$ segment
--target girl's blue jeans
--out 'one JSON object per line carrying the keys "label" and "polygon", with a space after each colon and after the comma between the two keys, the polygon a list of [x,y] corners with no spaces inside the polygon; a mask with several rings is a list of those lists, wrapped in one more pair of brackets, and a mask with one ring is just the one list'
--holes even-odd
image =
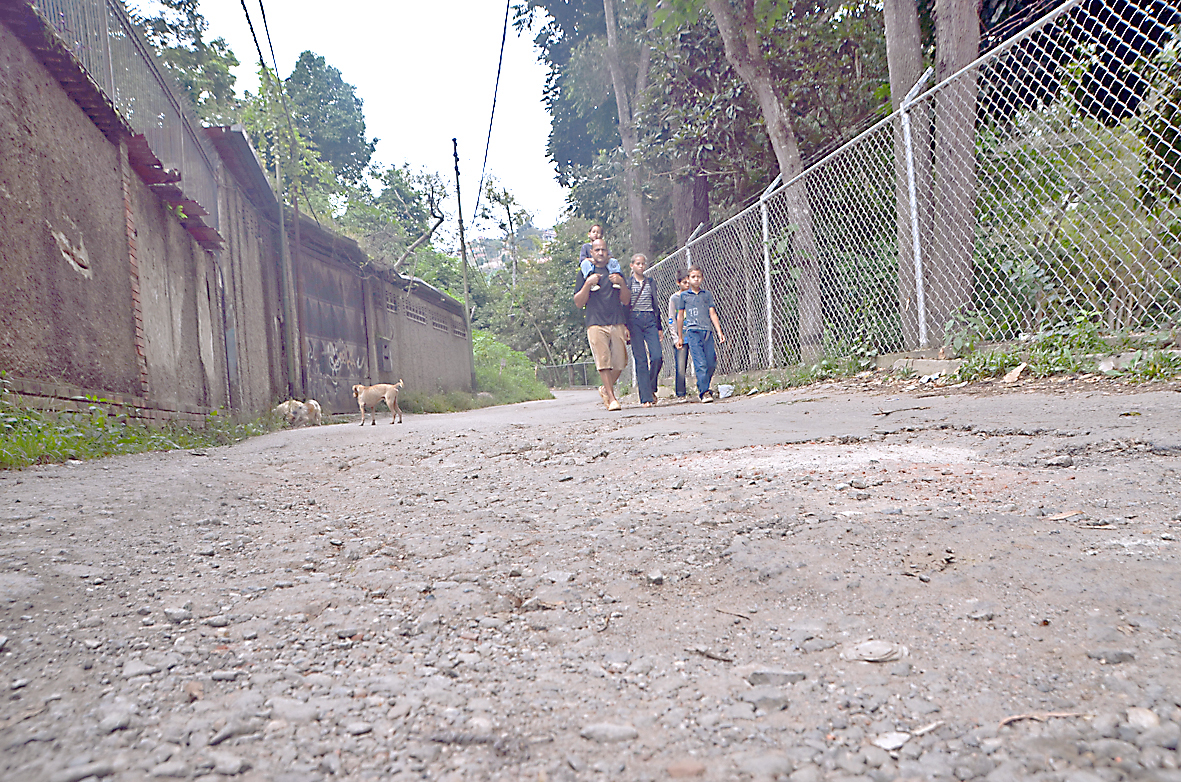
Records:
{"label": "girl's blue jeans", "polygon": [[660,371],[663,361],[658,324],[655,314],[645,312],[633,315],[628,324],[631,336],[631,345],[634,358],[637,389],[642,403],[650,403],[654,401]]}

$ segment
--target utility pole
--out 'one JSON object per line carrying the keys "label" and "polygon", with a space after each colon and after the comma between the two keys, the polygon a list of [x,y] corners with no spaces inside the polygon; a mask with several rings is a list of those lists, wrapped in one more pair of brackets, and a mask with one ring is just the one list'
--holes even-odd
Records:
{"label": "utility pole", "polygon": [[466,331],[468,336],[471,382],[471,388],[474,393],[477,389],[469,305],[470,297],[468,279],[468,267],[462,215],[462,205],[460,189],[460,183],[459,160],[457,148],[457,139],[453,137],[453,152],[456,181],[457,211],[459,226],[459,233],[461,248],[463,288],[464,292],[464,301],[463,306]]}
{"label": "utility pole", "polygon": [[295,313],[295,300],[292,264],[286,231],[284,210],[283,183],[280,159],[277,153],[275,159],[276,193],[278,212],[279,236],[279,260],[282,310],[283,314],[283,340],[285,347],[287,387],[288,399],[298,393],[299,353],[300,349],[298,326]]}

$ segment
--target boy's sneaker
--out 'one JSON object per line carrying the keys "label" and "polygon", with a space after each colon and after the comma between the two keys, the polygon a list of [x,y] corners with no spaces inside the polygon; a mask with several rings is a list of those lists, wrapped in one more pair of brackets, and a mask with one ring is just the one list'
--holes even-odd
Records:
{"label": "boy's sneaker", "polygon": [[702,403],[710,403],[714,401],[714,399],[711,393],[707,392],[702,395],[701,399]]}

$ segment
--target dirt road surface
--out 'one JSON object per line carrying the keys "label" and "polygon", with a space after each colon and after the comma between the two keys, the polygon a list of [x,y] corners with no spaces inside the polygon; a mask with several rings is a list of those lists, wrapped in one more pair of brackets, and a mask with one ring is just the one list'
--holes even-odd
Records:
{"label": "dirt road surface", "polygon": [[1120,387],[1105,381],[1048,382],[1000,390],[993,385],[929,392],[860,379],[722,402],[605,412],[593,392],[561,392],[557,400],[450,415],[407,415],[403,425],[340,425],[280,432],[221,449],[130,456],[0,475],[0,780],[64,782],[95,779],[310,780],[895,780],[1178,780],[1181,713],[1178,540],[1181,536],[1181,396],[1173,386]]}

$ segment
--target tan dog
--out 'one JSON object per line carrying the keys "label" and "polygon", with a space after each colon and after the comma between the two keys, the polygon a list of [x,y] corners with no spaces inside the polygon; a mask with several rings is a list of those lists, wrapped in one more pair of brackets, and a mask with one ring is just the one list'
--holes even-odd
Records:
{"label": "tan dog", "polygon": [[353,396],[357,399],[362,416],[361,426],[365,425],[367,408],[372,408],[372,424],[376,426],[376,407],[384,399],[391,413],[391,424],[401,423],[402,413],[398,404],[398,398],[399,390],[404,386],[401,379],[395,384],[379,384],[371,386],[357,385],[353,386]]}
{"label": "tan dog", "polygon": [[322,422],[322,412],[321,407],[315,399],[309,399],[306,403],[295,400],[289,400],[277,406],[274,410],[275,414],[282,417],[290,427],[309,425],[319,426]]}

